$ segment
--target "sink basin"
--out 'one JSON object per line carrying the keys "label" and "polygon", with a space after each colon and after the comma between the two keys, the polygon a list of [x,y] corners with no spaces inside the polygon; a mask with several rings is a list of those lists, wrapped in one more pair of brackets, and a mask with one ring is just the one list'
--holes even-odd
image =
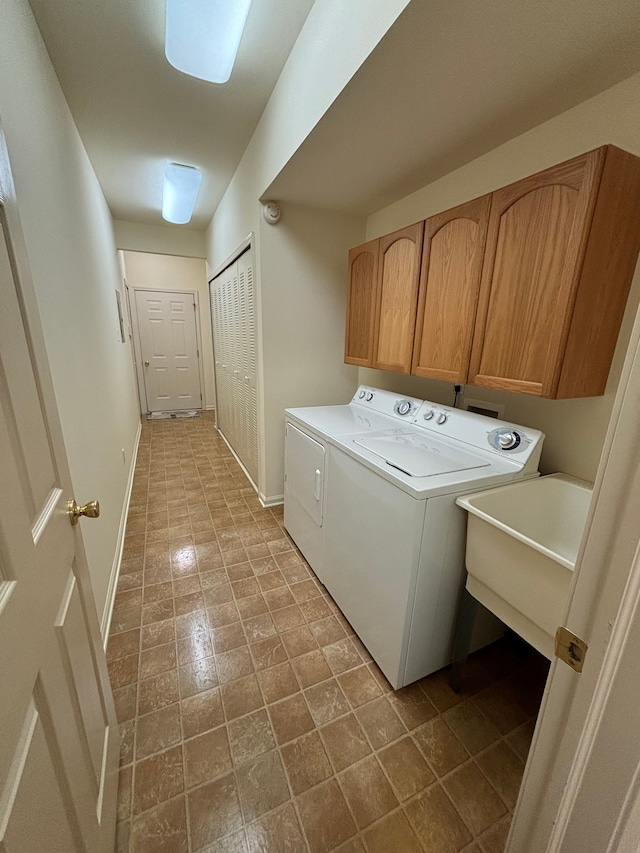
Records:
{"label": "sink basin", "polygon": [[470,594],[549,659],[553,658],[555,633],[561,621],[592,494],[592,484],[563,474],[553,474],[459,497],[455,502],[469,513],[466,550],[467,588]]}

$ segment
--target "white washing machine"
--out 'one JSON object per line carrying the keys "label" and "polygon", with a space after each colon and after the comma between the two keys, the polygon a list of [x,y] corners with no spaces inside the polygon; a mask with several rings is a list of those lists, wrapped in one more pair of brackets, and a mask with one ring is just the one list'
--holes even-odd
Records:
{"label": "white washing machine", "polygon": [[536,475],[544,435],[537,431],[476,414],[361,386],[349,405],[286,410],[285,527],[394,688],[402,687],[450,663],[457,606],[464,583],[465,514],[454,502],[458,495]]}

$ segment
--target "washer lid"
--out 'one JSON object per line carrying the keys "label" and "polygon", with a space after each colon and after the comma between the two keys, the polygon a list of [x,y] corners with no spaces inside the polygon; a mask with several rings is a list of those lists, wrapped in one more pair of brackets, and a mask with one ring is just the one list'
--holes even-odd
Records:
{"label": "washer lid", "polygon": [[389,465],[413,477],[427,477],[467,470],[488,467],[490,463],[478,457],[461,450],[435,442],[430,437],[409,433],[385,434],[353,440],[358,445],[380,457]]}

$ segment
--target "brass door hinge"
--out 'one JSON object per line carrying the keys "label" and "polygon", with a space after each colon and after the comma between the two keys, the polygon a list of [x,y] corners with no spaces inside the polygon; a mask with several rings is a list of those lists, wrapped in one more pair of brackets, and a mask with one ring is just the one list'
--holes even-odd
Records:
{"label": "brass door hinge", "polygon": [[581,673],[588,648],[587,643],[562,626],[557,629],[555,640],[555,656],[567,664],[575,671]]}

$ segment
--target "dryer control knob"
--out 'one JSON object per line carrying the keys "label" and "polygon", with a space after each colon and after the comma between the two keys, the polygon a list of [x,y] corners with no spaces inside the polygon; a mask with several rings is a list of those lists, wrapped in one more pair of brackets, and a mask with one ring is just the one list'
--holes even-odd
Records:
{"label": "dryer control knob", "polygon": [[372,400],[374,395],[373,392],[369,391],[366,395],[366,401],[370,401]]}
{"label": "dryer control knob", "polygon": [[366,395],[366,392],[363,390],[361,390],[358,395],[359,399],[364,399]]}
{"label": "dryer control knob", "polygon": [[423,419],[426,421],[430,420],[434,417],[434,413],[435,414],[433,410],[427,410],[423,415]]}
{"label": "dryer control knob", "polygon": [[441,412],[437,417],[437,423],[441,425],[445,423],[446,422],[448,418],[448,414],[445,412]]}
{"label": "dryer control knob", "polygon": [[394,411],[400,416],[404,416],[408,414],[412,411],[412,406],[411,401],[407,400],[401,400],[396,403],[394,407]]}

